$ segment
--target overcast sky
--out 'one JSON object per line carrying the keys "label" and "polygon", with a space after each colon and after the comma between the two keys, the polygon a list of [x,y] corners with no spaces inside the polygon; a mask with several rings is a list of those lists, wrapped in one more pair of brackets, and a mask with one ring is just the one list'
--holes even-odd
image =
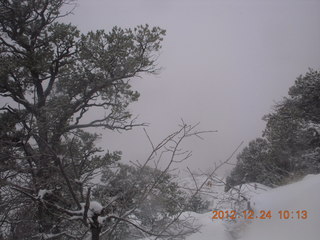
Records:
{"label": "overcast sky", "polygon": [[[193,157],[184,166],[188,165],[193,169],[207,169],[212,167],[214,162],[226,159],[241,141],[245,141],[245,145],[251,140],[260,136],[265,125],[261,118],[272,110],[272,106],[283,97],[287,95],[288,88],[292,86],[296,77],[306,72],[309,68],[320,69],[320,0],[236,0],[232,1],[194,0],[80,0],[77,8],[67,20],[78,26],[83,33],[90,30],[103,29],[110,30],[113,26],[130,27],[147,23],[152,26],[159,26],[167,30],[158,64],[163,69],[158,76],[144,75],[142,79],[132,79],[133,87],[141,93],[140,100],[131,107],[133,114],[139,116],[140,121],[151,123],[147,130],[156,143],[176,128],[182,118],[189,123],[201,123],[200,128],[206,130],[218,130],[218,132],[206,136],[205,141],[197,140],[188,143],[186,147],[193,150]],[[106,149],[118,149],[123,151],[123,161],[140,160],[151,150],[142,129],[137,129],[120,135],[103,130],[103,139],[98,143]]]}

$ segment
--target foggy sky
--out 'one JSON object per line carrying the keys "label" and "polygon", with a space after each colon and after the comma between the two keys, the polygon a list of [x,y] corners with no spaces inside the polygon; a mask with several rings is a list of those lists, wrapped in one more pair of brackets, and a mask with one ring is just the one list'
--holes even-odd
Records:
{"label": "foggy sky", "polygon": [[[205,136],[205,141],[196,139],[184,146],[193,151],[193,157],[182,166],[188,165],[193,169],[207,169],[213,167],[214,162],[226,159],[241,141],[245,141],[245,145],[251,140],[260,136],[265,124],[261,118],[272,110],[272,106],[283,97],[287,95],[288,88],[292,86],[296,77],[307,72],[309,68],[319,69],[320,59],[320,1],[303,0],[299,1],[289,0],[237,0],[231,1],[195,0],[79,0],[79,5],[67,20],[78,26],[81,31],[86,32],[90,30],[103,29],[109,30],[116,25],[125,28],[147,23],[152,26],[159,26],[167,30],[158,64],[163,69],[158,76],[146,75],[132,80],[132,86],[141,93],[140,100],[131,107],[132,113],[139,116],[139,121],[151,123],[147,130],[155,143],[177,128],[181,118],[190,123],[200,122],[200,128],[206,130],[218,130],[218,132]],[[106,149],[123,151],[123,161],[142,160],[151,150],[142,128],[120,134],[98,130],[104,135],[99,145]]]}

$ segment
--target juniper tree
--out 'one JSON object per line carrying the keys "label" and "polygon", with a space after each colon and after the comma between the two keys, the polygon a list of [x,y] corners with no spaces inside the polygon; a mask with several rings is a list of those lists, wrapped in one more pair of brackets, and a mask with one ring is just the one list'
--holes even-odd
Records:
{"label": "juniper tree", "polygon": [[[94,169],[118,159],[118,153],[110,153],[98,156],[99,149],[92,147],[88,153],[86,146],[93,143],[97,136],[84,133],[86,128],[100,127],[112,130],[128,130],[137,125],[128,109],[129,104],[137,100],[140,94],[132,89],[129,80],[143,73],[155,73],[157,53],[161,47],[161,40],[166,32],[158,27],[141,26],[131,29],[114,28],[109,32],[102,30],[93,31],[83,34],[74,25],[58,21],[71,12],[62,12],[62,8],[74,4],[73,0],[0,0],[0,94],[2,103],[0,117],[0,135],[1,169],[0,174],[1,199],[3,203],[7,203],[7,212],[1,215],[1,227],[10,227],[9,238],[23,238],[17,234],[22,234],[27,238],[36,232],[40,238],[44,234],[57,234],[48,236],[73,238],[58,227],[63,220],[54,213],[61,211],[70,216],[76,212],[66,211],[63,207],[89,210],[88,201],[90,194],[90,187],[86,196],[81,195],[81,177],[86,176],[90,178],[94,173]],[[93,111],[99,111],[103,113],[101,118],[88,120],[87,116]],[[97,230],[92,222],[83,220],[91,230]],[[36,212],[25,211],[25,207],[37,209]],[[99,231],[96,231],[94,239],[98,239]],[[20,231],[14,228],[20,224]],[[86,207],[80,202],[87,202]],[[25,231],[21,226],[22,221]]]}
{"label": "juniper tree", "polygon": [[[320,95],[320,72],[311,69],[306,74],[298,77],[293,86],[289,88],[288,96],[274,106],[274,111],[262,117],[266,122],[266,127],[263,133],[263,139],[259,138],[249,143],[249,146],[245,148],[239,156],[237,164],[227,181],[232,186],[246,182],[255,181],[271,186],[280,185],[307,174],[316,174],[320,172],[320,139],[319,134],[320,130],[319,126],[320,122],[320,107],[319,103]],[[257,148],[259,142],[263,143],[263,148]],[[253,168],[258,165],[259,167]]]}

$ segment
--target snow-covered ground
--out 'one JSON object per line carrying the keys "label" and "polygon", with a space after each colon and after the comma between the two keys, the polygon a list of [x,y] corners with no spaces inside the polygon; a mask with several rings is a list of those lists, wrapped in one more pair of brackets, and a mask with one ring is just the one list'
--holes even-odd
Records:
{"label": "snow-covered ground", "polygon": [[[237,221],[245,227],[240,240],[287,240],[320,240],[320,175],[309,175],[301,181],[277,188],[271,190],[261,185],[252,184],[241,187],[247,189],[245,194],[250,201],[250,206],[255,212],[259,214],[261,210],[267,211],[271,211],[271,219],[254,219],[250,224],[243,224],[245,221]],[[200,232],[188,236],[185,240],[227,240],[234,239],[226,229],[230,229],[230,224],[224,221],[211,219],[213,215],[211,212],[203,214],[194,214],[198,221],[202,226]],[[290,216],[286,219],[280,219],[279,211],[284,211],[289,210]],[[214,203],[217,203],[226,196],[220,191],[221,197],[215,199]],[[227,203],[220,205],[219,209],[230,208]],[[300,218],[305,217],[303,210],[307,211],[307,215],[306,219],[298,219],[300,214]],[[229,203],[232,205],[232,198]]]}
{"label": "snow-covered ground", "polygon": [[[271,190],[263,194],[254,197],[255,209],[260,210],[271,210],[273,215],[271,220],[257,220],[250,225],[247,230],[246,233],[241,240],[267,240],[271,239],[276,240],[282,240],[286,239],[295,240],[319,240],[320,238],[320,175],[309,175],[299,182]],[[288,210],[290,214],[289,219],[281,219],[277,211],[283,211]],[[306,209],[307,213],[307,219],[298,219],[298,215],[297,211],[301,211]]]}

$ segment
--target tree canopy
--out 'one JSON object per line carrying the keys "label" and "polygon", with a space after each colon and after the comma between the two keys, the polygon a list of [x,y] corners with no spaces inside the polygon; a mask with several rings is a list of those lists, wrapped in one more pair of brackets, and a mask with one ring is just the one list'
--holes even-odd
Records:
{"label": "tree canopy", "polygon": [[[90,230],[92,239],[99,239],[101,231],[113,231],[120,220],[135,226],[142,232],[142,228],[127,219],[129,211],[120,216],[106,211],[113,200],[119,205],[122,199],[108,188],[107,194],[111,201],[104,206],[92,201],[97,192],[93,183],[97,173],[102,169],[110,168],[119,161],[122,152],[112,152],[104,153],[94,145],[98,135],[86,132],[85,129],[100,127],[112,130],[128,130],[141,124],[136,122],[128,108],[131,103],[138,100],[140,94],[131,88],[130,80],[144,73],[155,74],[157,70],[156,62],[165,32],[162,28],[141,25],[131,29],[114,28],[110,31],[100,30],[81,33],[78,28],[70,23],[65,23],[59,20],[71,12],[61,10],[68,6],[72,7],[75,2],[71,0],[0,0],[0,94],[3,104],[0,110],[0,190],[1,208],[6,210],[0,214],[0,227],[3,239],[83,239]],[[146,182],[144,187],[151,193],[161,186],[161,178],[156,175],[167,176],[167,174],[154,170],[158,174],[151,175],[156,179],[150,190]],[[172,192],[162,196],[162,201],[174,200],[173,196],[179,198],[179,194],[171,183],[165,182]],[[158,151],[176,135],[172,134],[154,151]],[[93,119],[89,116],[92,111],[101,113],[101,117]],[[187,126],[183,126],[181,131],[188,134]],[[159,237],[167,234],[162,228]],[[119,175],[114,175],[114,181],[119,180]],[[144,231],[149,234],[154,231]],[[125,207],[128,211],[129,205]]]}
{"label": "tree canopy", "polygon": [[[320,137],[319,139],[320,123],[320,72],[311,69],[304,75],[302,75],[297,78],[294,85],[289,89],[288,96],[276,105],[273,112],[266,115],[262,118],[266,121],[266,127],[261,138],[255,140],[239,154],[237,163],[228,179],[228,183],[232,186],[243,183],[252,181],[262,183],[271,186],[277,186],[308,174],[320,173]],[[264,147],[256,148],[258,142],[263,142]]]}

